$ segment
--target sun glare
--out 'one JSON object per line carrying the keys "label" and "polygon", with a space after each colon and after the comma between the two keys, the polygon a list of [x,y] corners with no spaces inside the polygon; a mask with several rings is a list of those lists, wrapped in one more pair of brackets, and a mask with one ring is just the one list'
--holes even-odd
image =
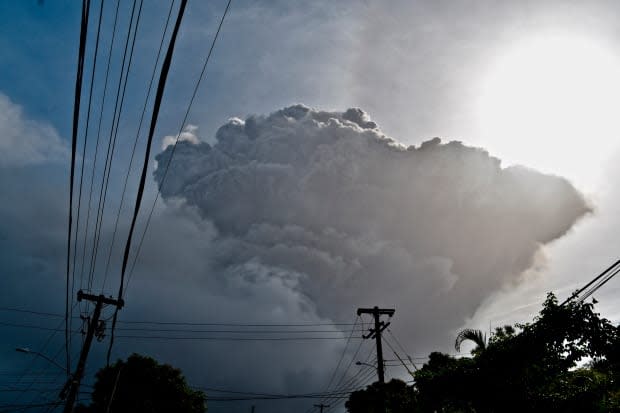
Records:
{"label": "sun glare", "polygon": [[497,59],[485,77],[479,95],[478,116],[485,146],[509,163],[519,163],[552,173],[564,175],[582,184],[591,184],[600,169],[599,165],[616,146],[620,129],[618,111],[620,107],[620,63],[617,57],[600,45],[587,39],[569,36],[541,36],[516,44]]}

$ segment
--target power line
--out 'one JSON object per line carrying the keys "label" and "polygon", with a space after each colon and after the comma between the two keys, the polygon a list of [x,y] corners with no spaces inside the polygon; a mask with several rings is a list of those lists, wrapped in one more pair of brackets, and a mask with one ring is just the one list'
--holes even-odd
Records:
{"label": "power line", "polygon": [[[237,397],[207,397],[207,402],[225,402],[240,401],[263,400],[279,400],[302,399],[314,399],[321,398],[324,396],[318,395],[292,395],[288,396],[283,396],[273,397],[259,396]],[[346,393],[338,395],[332,396],[332,398],[337,399],[348,399],[350,393]]]}
{"label": "power line", "polygon": [[[62,330],[62,325],[65,320],[61,320],[57,325],[56,329],[50,334],[48,336],[42,345],[39,349],[34,355],[31,361],[26,368],[23,374],[17,379],[15,384],[21,383],[22,379],[31,373],[33,369],[36,362],[46,350],[49,345],[57,332]],[[19,395],[11,401],[15,402],[19,397]],[[76,303],[70,311],[71,311],[78,305]],[[62,352],[62,346],[60,350]],[[49,369],[49,365],[46,370]]]}
{"label": "power line", "polygon": [[217,389],[205,387],[195,387],[193,389],[209,392],[221,393],[225,393],[244,396],[245,397],[233,396],[207,396],[207,401],[211,401],[215,400],[220,401],[260,400],[275,400],[288,399],[311,398],[323,398],[327,396],[336,397],[347,397],[351,390],[332,392],[315,392],[296,394],[274,394],[268,393],[246,392],[230,390]]}
{"label": "power line", "polygon": [[[385,342],[393,353],[397,358],[400,362],[396,364],[388,364],[384,362],[384,366],[389,366],[393,367],[400,366],[404,367],[407,372],[413,377],[413,373],[409,367],[405,363],[394,348],[386,337],[383,338]],[[417,366],[413,365],[416,370],[417,370]]]}
{"label": "power line", "polygon": [[[312,341],[335,340],[343,340],[343,337],[216,337],[194,336],[162,336],[140,335],[120,335],[116,338],[127,339],[168,340],[173,341],[182,340],[205,341]],[[362,339],[362,337],[355,337],[352,339]]]}
{"label": "power line", "polygon": [[[312,322],[280,323],[252,323],[230,322],[194,322],[172,321],[140,320],[118,320],[118,324],[140,324],[163,325],[196,326],[209,326],[242,327],[308,327],[331,326],[337,327],[342,326],[353,326],[358,323],[330,322],[320,322],[316,323]],[[16,312],[55,317],[65,317],[59,313],[45,312],[13,307],[0,307],[0,311]]]}
{"label": "power line", "polygon": [[[44,384],[40,382],[40,378],[42,378],[42,374],[41,375],[33,377],[33,378],[26,386],[25,388],[21,389],[22,391],[13,399],[13,403],[17,400],[28,391],[33,385],[38,384]],[[63,349],[62,345],[57,352],[52,356],[51,360],[54,361],[62,354]],[[48,364],[46,368],[42,371],[47,371],[51,368],[52,364]]]}
{"label": "power line", "polygon": [[[343,382],[347,376],[347,374],[352,366],[363,345],[365,341],[360,339],[360,341],[346,368],[345,368],[335,386],[335,390],[340,390],[344,387],[351,385],[355,380],[353,377],[353,381],[349,380],[344,383]],[[321,400],[321,403],[326,403],[333,401],[329,398]],[[368,359],[372,355],[373,351],[372,348],[367,357]],[[312,408],[312,410],[316,409]]]}
{"label": "power line", "polygon": [[[110,175],[115,150],[117,133],[123,106],[126,87],[133,55],[133,43],[129,55],[128,65],[125,72],[125,65],[130,42],[132,28],[134,27],[134,15],[136,10],[137,0],[134,0],[131,14],[124,48],[119,80],[117,88],[111,126],[106,155],[106,162],[105,162],[100,191],[95,231],[96,235],[93,247],[93,257],[91,264],[89,277],[88,290],[91,290],[95,272],[98,250],[103,223]],[[136,21],[136,28],[133,41],[135,43],[135,35],[137,31],[141,12],[142,0]]]}
{"label": "power line", "polygon": [[4,311],[15,312],[31,314],[36,315],[40,315],[54,317],[63,317],[65,316],[58,313],[44,312],[31,310],[12,307],[0,307],[0,311]]}
{"label": "power line", "polygon": [[248,327],[301,327],[334,326],[354,326],[354,323],[238,323],[234,322],[230,323],[218,322],[171,322],[151,321],[119,320],[119,323],[128,324],[141,324],[164,325],[173,325],[196,326],[225,326]]}
{"label": "power line", "polygon": [[[352,391],[361,390],[370,383],[372,382],[373,378],[376,373],[373,369],[361,369],[354,377],[353,375],[353,380],[349,381],[350,384],[354,382],[357,383],[357,388]],[[330,403],[331,407],[324,411],[328,412],[337,408],[346,401],[343,399],[336,399],[328,398],[325,402]],[[373,362],[376,362],[376,358]]]}
{"label": "power line", "polygon": [[[106,71],[102,95],[97,132],[96,142],[94,155],[93,168],[89,190],[89,198],[87,211],[86,226],[85,230],[82,255],[81,272],[80,289],[84,288],[82,284],[83,279],[86,253],[86,248],[90,219],[91,205],[93,190],[99,147],[104,108],[107,94],[108,85],[113,49],[116,36],[116,31],[118,19],[120,0],[117,0],[113,24],[112,35],[107,60]],[[91,255],[88,273],[90,274],[90,267],[92,266],[92,262],[96,237],[96,232],[93,230],[93,251]]]}
{"label": "power line", "polygon": [[[60,331],[63,322],[62,321],[58,324],[58,328],[56,331],[49,335],[40,349],[34,356],[22,375],[17,379],[15,385],[20,384],[23,378],[29,375],[33,368],[36,361],[40,356],[46,349],[57,332]],[[18,399],[21,393],[14,398],[13,398],[12,402],[14,402]]]}
{"label": "power line", "polygon": [[[360,343],[357,348],[356,351],[350,361],[334,388],[334,391],[340,391],[350,386],[354,383],[358,383],[359,385],[358,379],[361,375],[363,377],[360,382],[367,380],[367,378],[374,375],[374,371],[371,370],[370,372],[361,369],[355,374],[351,377],[343,382],[346,376],[362,346],[365,341],[360,339]],[[366,357],[364,362],[367,362],[371,357],[374,351],[374,348],[371,348]],[[328,397],[321,400],[321,403],[333,403],[334,400]],[[316,410],[316,405],[307,410],[307,412],[312,412]]]}
{"label": "power line", "polygon": [[[391,338],[392,337],[397,344],[397,346],[401,349],[403,353],[408,359],[411,364],[414,368],[416,370],[418,369],[416,365],[413,361],[413,358],[410,356],[396,336],[392,332],[388,327],[387,331]],[[398,354],[397,356],[395,351],[394,350],[395,356],[399,357]],[[402,362],[403,361],[399,358],[399,361],[400,361]]]}
{"label": "power line", "polygon": [[[92,99],[97,60],[98,53],[103,12],[104,0],[101,0],[100,5],[95,46],[88,99],[88,103],[86,113],[86,119],[84,131],[84,142],[82,154],[79,185],[76,226],[73,253],[73,262],[71,288],[71,297],[73,297],[75,290],[75,284],[76,263],[80,223],[81,206],[83,182],[86,158],[86,152],[88,140],[88,132],[90,121]],[[73,311],[70,311],[69,318],[72,319],[73,315]]]}
{"label": "power line", "polygon": [[72,149],[70,175],[69,190],[69,207],[66,268],[66,286],[65,309],[65,341],[67,370],[70,371],[70,356],[69,352],[70,340],[69,328],[70,288],[70,267],[73,209],[73,192],[77,146],[78,131],[83,73],[85,50],[88,27],[90,0],[82,0],[82,10],[80,34],[77,70],[75,88],[72,133]]}
{"label": "power line", "polygon": [[[116,328],[120,331],[140,331],[163,332],[175,332],[198,333],[241,333],[246,334],[250,333],[269,334],[280,334],[284,333],[289,334],[302,334],[317,333],[340,334],[350,332],[352,334],[356,332],[362,332],[362,330],[348,330],[343,331],[335,330],[265,330],[205,330],[183,329],[171,329],[131,328],[122,328]],[[350,336],[346,339],[350,341]]]}
{"label": "power line", "polygon": [[[174,26],[166,55],[162,64],[161,72],[156,91],[151,120],[145,151],[145,155],[136,198],[135,206],[124,251],[118,295],[118,300],[122,301],[126,269],[128,261],[132,238],[136,222],[140,209],[143,196],[150,152],[153,137],[165,88],[168,73],[171,65],[174,48],[176,40],[187,2],[187,0],[181,0],[177,18]],[[111,333],[107,356],[107,361],[109,365],[110,356],[114,341],[114,333],[119,307],[117,307],[113,315]]]}
{"label": "power line", "polygon": [[586,291],[583,294],[577,301],[577,302],[581,303],[593,294],[604,285],[608,282],[616,275],[620,272],[620,265],[612,272],[600,279]]}
{"label": "power line", "polygon": [[127,284],[129,284],[139,255],[142,247],[145,236],[150,224],[156,203],[158,201],[160,192],[165,180],[169,167],[174,155],[179,138],[185,126],[192,106],[198,90],[204,75],[225,19],[229,11],[232,0],[228,0],[228,1],[211,44],[210,48],[195,86],[178,133],[174,143],[172,147],[170,156],[166,165],[160,181],[160,190],[156,194],[148,215],[143,232],[140,239],[128,278]]}
{"label": "power line", "polygon": [[121,197],[112,235],[112,240],[104,277],[103,285],[101,291],[104,292],[107,277],[108,267],[110,260],[122,209],[124,203],[127,186],[132,166],[139,137],[143,123],[149,98],[151,94],[152,88],[164,41],[168,28],[175,0],[170,1],[170,7],[167,16],[164,28],[160,42],[155,62],[149,83],[148,88],[138,126],[131,153],[128,170],[125,178]]}
{"label": "power line", "polygon": [[344,394],[344,392],[332,392],[328,393],[316,392],[312,392],[297,394],[290,395],[278,393],[252,392],[226,389],[207,387],[196,386],[192,386],[193,389],[199,390],[207,392],[224,393],[241,395],[252,396],[275,397],[279,397],[298,396],[302,395],[309,396],[317,396],[333,394]]}
{"label": "power line", "polygon": [[[56,407],[63,403],[61,401],[50,401],[41,403],[33,404],[20,404],[0,405],[0,413],[10,413],[29,409],[54,406]],[[83,402],[88,401],[88,399],[81,399],[77,401]]]}
{"label": "power line", "polygon": [[[207,330],[185,329],[169,329],[130,327],[117,327],[117,331],[137,331],[154,332],[187,333],[222,333],[245,334],[308,334],[317,333],[340,334],[350,332],[352,337],[353,333],[357,332],[361,333],[363,330],[347,330],[343,331],[337,330],[298,330],[294,329],[284,330],[241,330],[219,329],[215,330],[211,329]],[[0,321],[0,326],[34,329],[49,331],[59,331],[63,329],[36,325],[16,323]],[[82,330],[72,330],[72,332],[79,332]],[[344,339],[344,337],[338,337],[338,339]]]}
{"label": "power line", "polygon": [[[129,59],[122,92],[118,114],[115,126],[114,123],[112,127],[114,135],[112,145],[110,160],[110,164],[108,170],[108,175],[106,181],[106,187],[105,192],[107,193],[110,177],[111,167],[115,149],[122,112],[128,80],[133,59],[133,54],[140,22],[141,13],[142,13],[143,0],[140,0],[140,3],[137,16],[129,55]],[[112,253],[114,240],[112,239],[104,273],[104,280],[102,284],[102,293],[105,286],[105,283],[107,279],[110,261]],[[103,224],[103,208],[102,210],[101,227]],[[134,9],[135,7],[135,1],[134,3]],[[104,203],[103,207],[105,207]]]}
{"label": "power line", "polygon": [[[0,325],[8,327],[23,328],[34,329],[46,331],[55,331],[55,332],[64,330],[64,328],[60,327],[60,326],[56,328],[41,326],[22,324],[4,322],[0,322]],[[76,332],[77,331],[73,331],[69,330],[72,332]]]}
{"label": "power line", "polygon": [[[326,387],[325,391],[329,390],[329,389],[344,358],[350,341],[353,335],[354,329],[353,329],[350,334],[344,347],[341,355],[336,366]],[[356,323],[359,321],[360,317],[356,315],[355,322]],[[355,326],[357,324],[354,324],[354,328]]]}
{"label": "power line", "polygon": [[[618,271],[614,272],[614,270],[617,270],[620,265],[620,260],[616,260],[611,266],[606,269],[583,287],[575,292],[560,305],[561,306],[565,305],[579,296],[584,291],[592,286],[591,291],[588,295],[590,295],[599,288],[616,275]],[[584,300],[581,298],[577,301],[580,302]],[[603,279],[603,281],[600,280]]]}

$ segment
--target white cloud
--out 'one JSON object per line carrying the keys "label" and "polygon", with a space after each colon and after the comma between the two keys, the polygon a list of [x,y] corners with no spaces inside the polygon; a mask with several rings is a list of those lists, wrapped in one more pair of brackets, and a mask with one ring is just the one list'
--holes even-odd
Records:
{"label": "white cloud", "polygon": [[180,142],[189,142],[195,144],[199,143],[199,139],[196,134],[198,127],[190,124],[186,126],[182,132],[178,135],[174,136],[175,135],[169,135],[164,137],[162,143],[162,150],[165,150],[169,146],[174,144],[177,140]]}
{"label": "white cloud", "polygon": [[22,166],[63,160],[67,159],[69,151],[53,126],[47,123],[30,119],[24,115],[22,107],[14,103],[5,95],[0,92],[0,167]]}

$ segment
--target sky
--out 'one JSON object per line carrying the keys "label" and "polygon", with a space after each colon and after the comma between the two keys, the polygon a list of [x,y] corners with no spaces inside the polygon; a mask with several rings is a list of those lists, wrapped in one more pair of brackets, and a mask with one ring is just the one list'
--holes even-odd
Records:
{"label": "sky", "polygon": [[[143,231],[146,212],[159,192],[160,196],[119,319],[228,323],[324,324],[329,341],[223,341],[118,339],[112,357],[143,353],[181,368],[194,386],[253,392],[306,393],[324,391],[342,353],[344,363],[334,375],[341,378],[347,362],[365,358],[373,343],[348,338],[357,306],[394,306],[391,330],[410,356],[424,358],[432,349],[450,352],[457,330],[467,327],[489,329],[503,324],[532,320],[549,290],[564,298],[615,261],[620,195],[613,183],[618,174],[620,125],[615,114],[620,94],[620,21],[616,2],[370,1],[233,1],[185,125],[182,119],[226,3],[190,1],[179,34],[149,160],[146,193],[137,230]],[[0,263],[0,306],[63,314],[71,131],[81,3],[27,0],[0,4],[0,194]],[[102,230],[102,252],[94,273],[94,289],[115,295],[119,281],[118,270],[138,178],[136,164],[129,175],[127,195],[120,214],[118,239],[111,249],[115,215],[170,2],[145,0],[123,109]],[[0,325],[0,360],[3,388],[28,367],[33,358],[13,350],[18,346],[38,349],[64,363],[62,332],[50,337],[50,331]],[[115,2],[106,0],[85,159],[85,183],[96,165],[96,184],[101,176],[101,159],[95,162],[94,153]],[[102,140],[108,139],[121,62],[120,43],[126,36],[132,2],[121,2],[101,131]],[[311,407],[313,400],[210,402],[209,411],[247,411],[251,404],[278,412]],[[618,280],[613,280],[595,294],[599,312],[618,323]],[[0,310],[0,322],[56,328],[59,318]],[[89,87],[99,2],[92,2],[84,87]],[[32,369],[44,372],[36,386],[56,386],[63,377],[43,360],[35,360]],[[103,364],[107,341],[94,345],[85,382]],[[50,395],[4,392],[0,399],[9,403],[43,400]],[[390,365],[386,376],[408,379],[406,370]],[[80,142],[84,139],[87,98],[82,99]],[[165,178],[162,174],[178,135],[179,143]],[[139,138],[136,162],[144,156],[144,127]],[[104,277],[107,254],[111,255],[109,277]],[[71,352],[78,354],[80,340],[75,338]],[[354,364],[342,378],[360,372]],[[27,386],[32,376],[20,378]]]}

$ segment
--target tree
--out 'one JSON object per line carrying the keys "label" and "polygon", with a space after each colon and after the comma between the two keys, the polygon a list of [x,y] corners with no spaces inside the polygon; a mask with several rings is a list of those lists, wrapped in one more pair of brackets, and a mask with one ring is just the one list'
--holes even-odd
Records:
{"label": "tree", "polygon": [[190,388],[180,370],[165,364],[160,364],[152,358],[133,354],[125,361],[120,360],[110,366],[102,368],[96,375],[96,380],[91,397],[93,402],[88,406],[80,406],[76,409],[76,413],[104,413],[111,411],[118,413],[206,413],[206,399],[205,394]]}
{"label": "tree", "polygon": [[[487,342],[483,334],[475,330],[463,330],[456,339],[457,348],[465,339],[486,344],[472,351],[472,358],[457,358],[438,352],[431,353],[428,361],[414,374],[415,386],[397,385],[385,389],[388,399],[407,402],[389,406],[390,412],[495,413],[531,412],[536,413],[575,413],[580,412],[599,413],[620,413],[620,327],[613,325],[594,311],[593,304],[582,302],[571,302],[561,306],[553,294],[549,294],[538,317],[531,323],[497,328]],[[346,406],[350,413],[373,413],[379,411],[376,403],[380,388],[377,383],[352,394]],[[397,409],[404,405],[405,410]]]}
{"label": "tree", "polygon": [[[620,352],[620,341],[618,328],[594,312],[592,304],[571,302],[563,306],[559,305],[554,295],[549,294],[538,317],[531,323],[516,326],[519,331],[509,326],[498,329],[490,338],[484,351],[474,351],[471,359],[458,359],[439,353],[432,353],[428,362],[415,375],[418,400],[424,411],[467,412],[603,412],[620,411],[618,407]],[[576,368],[583,360],[592,359],[597,361],[588,367]],[[480,335],[471,335],[479,339]]]}
{"label": "tree", "polygon": [[463,329],[457,336],[455,343],[455,347],[456,351],[460,352],[461,346],[462,343],[467,340],[472,341],[476,346],[473,352],[479,352],[483,351],[486,347],[487,343],[486,336],[481,330],[469,329]]}
{"label": "tree", "polygon": [[[415,412],[415,392],[413,388],[400,380],[394,379],[389,382],[382,385],[377,381],[363,390],[359,390],[352,393],[345,405],[346,409],[350,413],[410,413]],[[385,410],[382,412],[382,397],[385,397]]]}

